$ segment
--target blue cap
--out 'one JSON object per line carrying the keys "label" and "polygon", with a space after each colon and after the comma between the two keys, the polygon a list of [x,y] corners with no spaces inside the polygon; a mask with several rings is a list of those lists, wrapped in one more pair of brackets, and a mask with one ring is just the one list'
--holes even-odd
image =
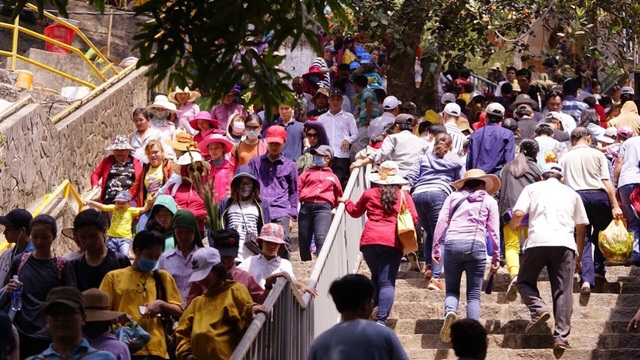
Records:
{"label": "blue cap", "polygon": [[363,53],[360,57],[360,62],[363,64],[367,64],[371,62],[371,55],[368,53]]}
{"label": "blue cap", "polygon": [[130,202],[131,200],[131,196],[129,192],[127,191],[120,191],[116,196],[114,200],[114,201],[119,202]]}
{"label": "blue cap", "polygon": [[352,70],[358,69],[360,67],[360,63],[358,61],[354,61],[349,64],[349,69]]}
{"label": "blue cap", "polygon": [[362,54],[366,53],[366,49],[361,45],[359,45],[355,47],[355,54],[357,57],[361,57]]}

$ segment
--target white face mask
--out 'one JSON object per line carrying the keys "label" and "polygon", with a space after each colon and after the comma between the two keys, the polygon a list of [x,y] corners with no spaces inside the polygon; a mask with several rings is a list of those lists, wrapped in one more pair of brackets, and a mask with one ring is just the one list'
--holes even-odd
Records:
{"label": "white face mask", "polygon": [[259,137],[260,133],[258,130],[253,130],[255,131],[246,131],[245,135],[250,139],[257,139]]}
{"label": "white face mask", "polygon": [[245,127],[245,124],[242,122],[234,122],[233,125],[233,129],[239,132],[244,131]]}

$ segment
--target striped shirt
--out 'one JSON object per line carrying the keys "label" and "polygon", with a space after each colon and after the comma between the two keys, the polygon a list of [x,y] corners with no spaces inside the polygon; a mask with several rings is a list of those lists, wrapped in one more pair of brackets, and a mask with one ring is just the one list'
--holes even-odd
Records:
{"label": "striped shirt", "polygon": [[[576,123],[580,122],[582,111],[587,109],[588,105],[582,101],[570,96],[568,96],[563,99],[562,104],[562,113],[572,116],[576,122]],[[574,129],[570,130],[571,131]]]}
{"label": "striped shirt", "polygon": [[463,154],[462,153],[463,145],[466,137],[460,130],[456,124],[448,122],[444,124],[447,133],[452,137],[453,143],[453,152],[459,155]]}
{"label": "striped shirt", "polygon": [[[330,72],[326,72],[323,79],[322,77],[318,83],[319,88],[323,88],[330,89],[331,85],[330,76]],[[312,66],[316,66],[318,67],[322,70],[327,70],[328,66],[325,60],[321,57],[318,57],[314,59]]]}
{"label": "striped shirt", "polygon": [[233,202],[233,203],[227,212],[228,227],[237,230],[239,234],[239,249],[238,256],[236,260],[241,262],[245,258],[254,255],[244,245],[248,233],[257,236],[259,232],[258,226],[259,220],[259,209],[253,200],[249,200],[247,201]]}

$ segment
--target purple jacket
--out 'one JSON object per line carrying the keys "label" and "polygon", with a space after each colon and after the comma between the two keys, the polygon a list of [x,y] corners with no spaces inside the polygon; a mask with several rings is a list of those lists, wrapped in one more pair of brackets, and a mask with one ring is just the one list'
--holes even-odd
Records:
{"label": "purple jacket", "polygon": [[294,219],[297,218],[298,198],[298,177],[296,164],[292,161],[281,155],[276,161],[271,161],[266,154],[261,156],[252,158],[248,164],[256,176],[260,186],[260,193],[262,200],[266,202],[272,219],[288,216]]}

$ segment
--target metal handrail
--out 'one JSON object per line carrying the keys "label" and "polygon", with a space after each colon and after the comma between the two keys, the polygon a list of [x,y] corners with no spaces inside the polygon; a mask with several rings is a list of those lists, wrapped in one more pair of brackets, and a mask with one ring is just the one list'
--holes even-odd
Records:
{"label": "metal handrail", "polygon": [[[70,182],[69,180],[65,180],[51,193],[43,196],[43,201],[35,210],[31,211],[32,216],[35,217],[41,213],[51,205],[53,201],[61,197],[65,201],[73,200],[77,203],[78,207],[78,211],[82,211],[84,207],[82,198],[77,191]],[[0,243],[0,253],[6,249],[13,246],[5,240]],[[90,195],[94,192],[92,192],[88,195]]]}
{"label": "metal handrail", "polygon": [[475,85],[477,90],[479,83],[484,81],[485,85],[485,88],[489,91],[495,93],[496,89],[498,88],[498,84],[491,81],[474,73],[471,73],[470,76],[471,82]]}
{"label": "metal handrail", "polygon": [[[232,360],[247,359],[301,359],[306,358],[312,339],[338,322],[341,317],[328,294],[329,285],[337,278],[357,271],[360,262],[359,237],[365,222],[365,218],[353,219],[347,215],[344,203],[338,207],[324,243],[307,284],[317,289],[319,295],[314,299],[309,293],[302,296],[303,302],[298,298],[299,293],[288,279],[279,279],[267,298],[264,305],[271,310],[270,319],[263,315],[258,315],[251,324],[231,357]],[[344,192],[345,196],[355,200],[360,198],[365,189],[369,187],[366,175],[370,168],[365,169],[354,169]]]}

